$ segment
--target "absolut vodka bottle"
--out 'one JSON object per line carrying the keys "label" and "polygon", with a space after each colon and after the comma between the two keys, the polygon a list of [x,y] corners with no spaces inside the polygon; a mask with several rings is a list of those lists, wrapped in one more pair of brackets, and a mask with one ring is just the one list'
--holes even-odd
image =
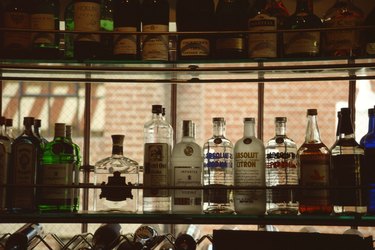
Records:
{"label": "absolut vodka bottle", "polygon": [[[236,187],[243,186],[254,186],[265,187],[265,151],[263,142],[255,137],[255,118],[244,118],[244,136],[235,143],[234,152],[234,183]],[[241,214],[252,214],[261,215],[265,213],[266,209],[266,194],[264,189],[260,189],[256,190],[234,190],[234,205],[236,213]]]}
{"label": "absolut vodka bottle", "polygon": [[215,117],[213,120],[213,136],[205,143],[203,148],[204,164],[204,186],[211,189],[204,190],[204,203],[203,208],[205,213],[233,213],[234,209],[232,190],[225,188],[229,188],[234,185],[233,172],[233,145],[231,141],[225,137],[225,121],[223,117]]}
{"label": "absolut vodka bottle", "polygon": [[286,127],[287,117],[275,117],[275,136],[268,141],[265,148],[266,158],[266,183],[267,187],[279,187],[283,188],[287,187],[291,187],[291,189],[272,189],[267,190],[267,214],[298,214],[298,203],[296,200],[296,195],[292,188],[292,187],[298,185],[298,171],[296,155],[297,155],[297,147],[294,141],[287,137],[286,132]]}

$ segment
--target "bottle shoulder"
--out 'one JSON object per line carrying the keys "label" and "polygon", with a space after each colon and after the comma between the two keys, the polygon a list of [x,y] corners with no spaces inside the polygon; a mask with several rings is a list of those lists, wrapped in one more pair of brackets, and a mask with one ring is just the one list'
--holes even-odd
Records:
{"label": "bottle shoulder", "polygon": [[234,151],[247,150],[251,150],[264,151],[265,149],[265,145],[264,147],[263,141],[253,136],[251,137],[243,137],[235,142],[234,147]]}
{"label": "bottle shoulder", "polygon": [[304,142],[300,147],[297,152],[298,155],[315,155],[319,154],[326,155],[330,155],[330,152],[327,146],[323,143],[322,142],[318,143],[308,143]]}
{"label": "bottle shoulder", "polygon": [[94,168],[94,172],[97,173],[112,173],[116,171],[120,172],[121,173],[138,173],[139,169],[139,163],[131,159],[121,155],[113,155],[109,157],[107,157],[95,163]]}

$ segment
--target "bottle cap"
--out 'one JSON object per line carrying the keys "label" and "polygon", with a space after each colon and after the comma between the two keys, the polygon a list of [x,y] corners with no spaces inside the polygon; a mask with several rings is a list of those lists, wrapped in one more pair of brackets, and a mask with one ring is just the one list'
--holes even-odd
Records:
{"label": "bottle cap", "polygon": [[242,120],[245,122],[254,122],[255,124],[255,118],[253,117],[246,117]]}
{"label": "bottle cap", "polygon": [[32,126],[34,123],[34,117],[24,117],[23,124],[23,125],[28,126]]}
{"label": "bottle cap", "polygon": [[318,113],[317,114],[317,109],[308,109],[307,111],[307,115],[317,115]]}
{"label": "bottle cap", "polygon": [[0,126],[4,125],[6,120],[7,119],[3,116],[1,116],[0,119]]}
{"label": "bottle cap", "polygon": [[214,123],[216,121],[223,122],[225,121],[224,117],[214,117],[213,120]]}
{"label": "bottle cap", "polygon": [[162,112],[162,105],[152,105],[152,113],[155,114],[161,114]]}
{"label": "bottle cap", "polygon": [[34,119],[34,127],[40,128],[41,126],[41,120],[39,119]]}
{"label": "bottle cap", "polygon": [[70,125],[66,125],[65,127],[66,131],[66,135],[71,135],[72,131],[72,126]]}
{"label": "bottle cap", "polygon": [[369,115],[374,115],[375,113],[375,108],[372,108],[368,109],[368,115],[371,116]]}
{"label": "bottle cap", "polygon": [[55,123],[55,137],[65,137],[65,123]]}
{"label": "bottle cap", "polygon": [[275,117],[275,122],[287,122],[287,117]]}
{"label": "bottle cap", "polygon": [[195,137],[195,123],[194,125],[193,121],[189,120],[183,120],[182,131],[183,129],[183,136]]}
{"label": "bottle cap", "polygon": [[122,146],[124,141],[125,135],[118,134],[116,135],[111,135],[112,139],[112,141],[113,145]]}
{"label": "bottle cap", "polygon": [[13,125],[13,119],[6,119],[5,122],[5,126],[8,127],[12,127]]}
{"label": "bottle cap", "polygon": [[349,114],[350,116],[351,112],[351,109],[349,108],[341,108],[341,114],[343,115],[345,115]]}

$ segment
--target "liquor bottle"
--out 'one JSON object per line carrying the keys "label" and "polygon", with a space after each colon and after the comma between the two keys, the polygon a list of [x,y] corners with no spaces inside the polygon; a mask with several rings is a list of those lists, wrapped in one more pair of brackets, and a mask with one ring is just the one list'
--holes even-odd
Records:
{"label": "liquor bottle", "polygon": [[[360,186],[365,184],[364,178],[363,159],[364,151],[356,141],[354,135],[354,131],[351,120],[351,110],[348,108],[341,108],[341,120],[338,134],[340,135],[339,139],[331,149],[331,171],[330,175],[331,181],[331,185],[339,187],[346,186]],[[341,190],[333,190],[332,195],[332,200],[334,212],[338,214],[349,214],[356,213],[361,214],[366,213],[366,206],[365,202],[366,196],[366,191],[362,191],[359,189],[353,188],[349,190],[345,189]]]}
{"label": "liquor bottle", "polygon": [[34,133],[37,138],[39,138],[40,142],[41,142],[41,146],[42,150],[43,150],[45,146],[48,142],[43,136],[42,137],[40,132],[41,124],[41,120],[39,119],[34,119]]}
{"label": "liquor bottle", "polygon": [[195,250],[197,247],[197,241],[196,239],[200,236],[196,234],[200,231],[199,230],[196,225],[189,225],[186,229],[185,231],[179,233],[174,243],[175,249],[176,250]]}
{"label": "liquor bottle", "polygon": [[[10,29],[29,29],[31,25],[30,22],[30,8],[29,4],[27,0],[15,0],[11,1],[8,1],[5,3],[3,15],[3,27]],[[8,58],[28,58],[30,51],[31,39],[30,32],[12,31],[4,31],[3,36],[3,44],[2,51],[3,57]]]}
{"label": "liquor bottle", "polygon": [[373,131],[374,131],[375,127],[375,110],[374,108],[370,108],[369,110],[368,108],[368,115],[369,119],[368,132],[361,138],[360,143],[361,147],[365,148],[364,147],[364,143],[367,136]]}
{"label": "liquor bottle", "polygon": [[[306,31],[296,32],[298,31],[290,32],[286,31],[283,35],[284,43],[284,57],[312,57],[320,55],[320,31],[316,30],[317,31]],[[322,27],[322,23],[319,17],[316,16],[313,12],[313,0],[297,0],[296,11],[285,21],[285,29],[295,30],[302,29],[318,29]]]}
{"label": "liquor bottle", "polygon": [[140,28],[141,22],[141,15],[140,2],[137,0],[115,0],[114,3],[114,28],[115,32],[124,32],[125,34],[115,35],[114,38],[113,54],[116,58],[121,59],[138,59],[140,55],[140,47],[139,36],[134,34],[126,34],[128,32],[138,32],[142,29]]}
{"label": "liquor bottle", "polygon": [[134,242],[139,243],[143,245],[148,241],[152,241],[157,235],[158,237],[158,231],[155,229],[157,228],[150,225],[141,225],[135,230],[133,240]]}
{"label": "liquor bottle", "polygon": [[[71,185],[74,183],[75,171],[75,167],[74,163],[75,159],[74,154],[74,149],[71,143],[66,138],[65,123],[55,123],[55,134],[53,140],[45,145],[43,152],[40,174],[40,183],[43,185]],[[41,212],[59,211],[60,212],[72,212],[74,209],[74,193],[73,188],[58,188],[50,187],[48,188],[41,188],[40,195],[40,199],[38,207]]]}
{"label": "liquor bottle", "polygon": [[362,50],[361,31],[357,27],[363,25],[364,21],[364,13],[357,6],[353,4],[352,0],[336,0],[335,4],[327,11],[323,18],[324,27],[337,29],[339,30],[330,30],[324,33],[322,46],[325,54],[328,56],[358,56],[362,55]]}
{"label": "liquor bottle", "polygon": [[[299,203],[299,212],[302,214],[330,214],[333,208],[330,202],[329,190],[325,189],[329,186],[330,153],[328,148],[321,140],[317,120],[317,109],[307,109],[307,126],[305,138],[305,141],[297,151],[297,157],[300,169],[300,185],[302,188],[306,187],[307,189],[301,191]],[[310,188],[316,188],[316,190],[309,189]]]}
{"label": "liquor bottle", "polygon": [[[44,30],[59,31],[59,17],[60,13],[58,0],[31,0],[31,29],[36,30]],[[59,55],[59,36],[57,33],[37,32],[33,32],[31,35],[31,54],[32,58],[53,59],[57,59]]]}
{"label": "liquor bottle", "polygon": [[204,186],[210,189],[204,190],[203,209],[205,214],[206,213],[230,214],[234,212],[233,193],[230,187],[234,185],[233,166],[233,145],[231,141],[225,137],[225,121],[223,117],[213,117],[213,136],[204,144],[203,148],[204,166],[203,173]]}
{"label": "liquor bottle", "polygon": [[248,30],[252,32],[259,32],[272,31],[275,33],[250,33],[248,36],[248,54],[250,58],[273,58],[282,56],[282,33],[277,33],[277,30],[282,28],[289,15],[288,11],[281,0],[257,0],[251,10],[252,10],[248,22]]}
{"label": "liquor bottle", "polygon": [[330,148],[332,149],[337,143],[340,138],[340,133],[341,119],[342,115],[341,117],[341,111],[338,111],[337,114],[337,119],[338,123],[337,121],[336,135],[336,139],[334,145]]}
{"label": "liquor bottle", "polygon": [[[176,4],[176,16],[177,32],[205,32],[212,31],[214,27],[214,16],[215,6],[213,0],[178,0]],[[212,51],[212,36],[205,34],[182,34],[178,36],[178,43],[177,48],[178,58],[182,60],[187,59],[207,59],[211,57]]]}
{"label": "liquor bottle", "polygon": [[[275,136],[268,141],[265,148],[266,160],[266,183],[267,187],[280,187],[280,189],[272,189],[267,190],[267,214],[292,214],[296,215],[298,212],[298,204],[296,191],[292,188],[298,186],[299,170],[297,163],[297,146],[295,142],[286,135],[286,127],[287,117],[275,117]],[[290,190],[286,188],[290,186]]]}
{"label": "liquor bottle", "polygon": [[176,213],[202,213],[202,190],[192,190],[187,189],[188,186],[201,187],[202,185],[202,164],[203,166],[202,149],[195,141],[195,124],[190,120],[183,120],[182,133],[183,133],[181,141],[174,146],[171,160],[173,185],[177,187],[185,185],[186,189],[176,190],[173,191],[172,202],[172,211]]}
{"label": "liquor bottle", "polygon": [[[74,31],[74,0],[72,0],[66,5],[64,13],[65,28],[65,31],[71,32]],[[66,59],[70,59],[74,58],[74,34],[70,33],[64,33],[64,58]]]}
{"label": "liquor bottle", "polygon": [[[94,189],[94,210],[99,211],[119,211],[131,213],[137,212],[138,206],[138,189],[131,189],[139,184],[139,167],[137,162],[124,156],[123,153],[123,143],[125,136],[123,135],[112,135],[112,155],[101,160],[95,164],[94,175],[94,184],[101,186],[101,189]],[[110,186],[123,186],[118,188],[113,188]]]}
{"label": "liquor bottle", "polygon": [[[66,125],[66,136],[65,136],[68,142],[72,144],[74,153],[74,165],[73,176],[74,174],[73,180],[74,180],[73,184],[78,185],[79,185],[80,181],[80,174],[79,176],[82,159],[81,158],[80,148],[77,144],[73,142],[72,137],[72,126],[70,125]],[[77,187],[73,190],[74,194],[74,198],[73,207],[74,205],[73,211],[78,211],[79,209],[80,191]]]}
{"label": "liquor bottle", "polygon": [[[262,141],[255,137],[255,118],[244,118],[244,132],[243,137],[236,142],[234,148],[234,183],[235,187],[248,186],[266,187],[265,179],[265,149]],[[255,190],[235,190],[233,195],[234,199],[234,206],[236,214],[242,214],[263,215],[266,210],[266,189]]]}
{"label": "liquor bottle", "polygon": [[[238,0],[219,0],[216,10],[215,15],[215,30],[219,32],[224,31],[245,31],[247,28],[247,15],[248,1]],[[215,36],[215,47],[214,58],[225,59],[245,58],[247,53],[246,34],[242,33],[233,33],[225,34],[223,33]]]}
{"label": "liquor bottle", "polygon": [[101,59],[109,59],[112,57],[113,53],[113,34],[104,34],[106,33],[110,33],[114,31],[114,19],[113,14],[114,16],[113,0],[101,0],[102,2],[101,6],[100,25],[100,31],[105,33],[101,34],[100,43],[100,49],[98,52],[99,56],[97,56]]}
{"label": "liquor bottle", "polygon": [[15,211],[34,211],[37,209],[37,205],[39,192],[35,187],[21,187],[16,185],[34,185],[39,184],[39,180],[37,178],[37,174],[40,170],[41,157],[42,153],[39,139],[34,135],[33,131],[34,117],[24,117],[23,123],[24,129],[22,133],[14,141],[11,147],[11,161],[13,167],[9,169],[9,183],[16,186],[9,189],[8,198],[9,208]]}
{"label": "liquor bottle", "polygon": [[[363,31],[362,38],[364,42],[365,53],[368,55],[374,55],[375,53],[375,36],[374,29],[372,28],[364,30]],[[366,26],[370,26],[374,27],[375,25],[375,8],[372,9],[372,10],[367,16],[364,22],[365,27]]]}
{"label": "liquor bottle", "polygon": [[112,224],[104,224],[99,227],[94,233],[92,240],[92,249],[95,250],[111,250],[115,248],[118,244],[120,240],[121,230],[121,225],[116,223]]}
{"label": "liquor bottle", "polygon": [[8,237],[5,243],[5,250],[13,250],[20,249],[24,250],[28,249],[29,245],[30,242],[37,237],[42,237],[44,234],[43,226],[37,223],[27,223],[20,228],[15,232]]}
{"label": "liquor bottle", "polygon": [[[0,117],[0,129],[1,127],[0,134],[0,185],[4,185],[8,184],[8,170],[10,167],[11,147],[11,143],[12,143],[14,139],[9,137],[7,134],[5,123],[6,123],[6,118],[4,117]],[[5,187],[0,187],[0,211],[5,211],[7,207],[6,204],[7,188]]]}
{"label": "liquor bottle", "polygon": [[[141,7],[142,32],[169,32],[169,4],[167,0],[143,0]],[[150,34],[148,35],[143,35],[142,40],[142,59],[146,60],[169,61],[169,40],[168,35]]]}
{"label": "liquor bottle", "polygon": [[162,118],[162,105],[152,105],[152,119],[144,124],[144,184],[145,190],[143,190],[143,212],[148,213],[169,213],[171,210],[171,191],[167,189],[158,189],[157,186],[170,186],[170,176],[171,164],[170,160],[173,142],[173,130],[171,125],[167,121]]}
{"label": "liquor bottle", "polygon": [[5,122],[5,136],[7,136],[11,141],[12,142],[14,141],[15,137],[13,133],[13,119],[6,119]]}
{"label": "liquor bottle", "polygon": [[74,12],[74,31],[81,31],[87,33],[82,33],[75,36],[74,41],[74,55],[76,59],[80,60],[89,59],[93,59],[97,57],[99,49],[100,41],[100,35],[94,33],[100,31],[101,2],[101,0],[75,0],[73,14]]}

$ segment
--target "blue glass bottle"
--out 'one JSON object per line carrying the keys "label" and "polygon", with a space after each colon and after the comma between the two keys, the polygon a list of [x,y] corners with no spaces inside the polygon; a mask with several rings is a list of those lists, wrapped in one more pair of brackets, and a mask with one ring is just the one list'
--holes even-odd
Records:
{"label": "blue glass bottle", "polygon": [[367,212],[369,214],[375,214],[375,120],[374,109],[372,109],[372,115],[370,115],[370,109],[369,112],[369,132],[368,134],[364,136],[364,141],[363,143],[365,151],[364,158],[364,165],[366,173],[367,178],[367,182],[370,187],[374,187],[374,189],[369,189],[369,198]]}
{"label": "blue glass bottle", "polygon": [[375,109],[373,108],[371,108],[369,109],[368,110],[369,124],[368,129],[368,133],[363,136],[360,141],[360,145],[363,147],[364,147],[364,143],[365,139],[373,130],[375,126],[375,119],[374,121],[375,115]]}

